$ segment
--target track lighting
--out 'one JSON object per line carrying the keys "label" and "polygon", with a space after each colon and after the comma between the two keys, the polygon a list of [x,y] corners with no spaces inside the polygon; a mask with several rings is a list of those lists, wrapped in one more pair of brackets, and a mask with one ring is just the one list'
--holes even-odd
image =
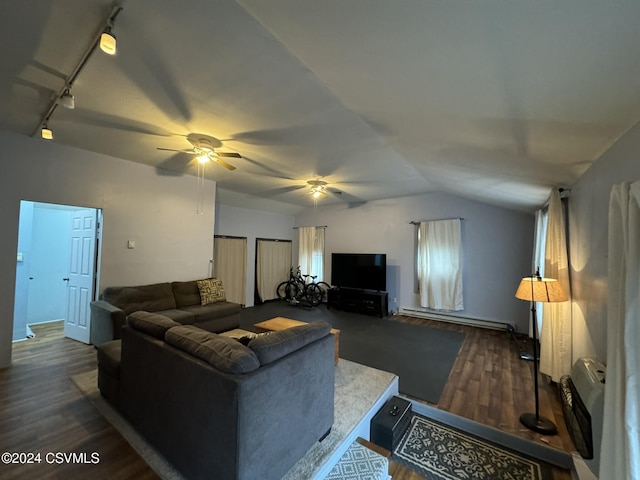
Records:
{"label": "track lighting", "polygon": [[52,130],[48,128],[47,123],[42,124],[41,133],[41,137],[44,139],[49,140],[53,139],[53,134]]}
{"label": "track lighting", "polygon": [[74,95],[71,94],[69,89],[68,87],[60,98],[58,103],[62,106],[68,109],[74,109],[75,107],[75,102]]}
{"label": "track lighting", "polygon": [[47,127],[47,123],[50,119],[58,106],[62,106],[69,109],[75,109],[75,100],[73,95],[70,90],[76,78],[98,46],[106,53],[112,55],[116,54],[116,41],[115,37],[111,32],[114,21],[123,8],[118,5],[114,5],[103,23],[103,28],[102,33],[97,33],[72,73],[66,79],[64,85],[54,96],[48,109],[41,118],[40,125],[33,131],[32,137],[37,135],[40,130],[40,136],[45,139],[53,139],[53,132]]}
{"label": "track lighting", "polygon": [[100,41],[99,45],[101,50],[105,53],[111,55],[116,55],[116,38],[113,34],[111,30],[111,25],[108,25],[100,37]]}

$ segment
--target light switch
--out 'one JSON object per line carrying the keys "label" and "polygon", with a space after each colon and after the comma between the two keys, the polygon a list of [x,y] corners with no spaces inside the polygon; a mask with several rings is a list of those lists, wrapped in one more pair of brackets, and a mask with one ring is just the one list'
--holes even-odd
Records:
{"label": "light switch", "polygon": [[23,260],[23,253],[19,252],[17,254],[17,262],[22,262]]}
{"label": "light switch", "polygon": [[134,249],[135,247],[135,240],[129,240],[127,245],[129,249]]}

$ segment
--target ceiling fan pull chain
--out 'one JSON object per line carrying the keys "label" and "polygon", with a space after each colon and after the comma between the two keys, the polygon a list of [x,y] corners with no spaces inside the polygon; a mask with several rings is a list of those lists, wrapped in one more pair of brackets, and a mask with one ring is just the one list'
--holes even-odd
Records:
{"label": "ceiling fan pull chain", "polygon": [[196,212],[199,216],[203,214],[204,196],[204,172],[205,164],[198,161],[197,166],[197,197],[196,201],[197,203],[196,208]]}

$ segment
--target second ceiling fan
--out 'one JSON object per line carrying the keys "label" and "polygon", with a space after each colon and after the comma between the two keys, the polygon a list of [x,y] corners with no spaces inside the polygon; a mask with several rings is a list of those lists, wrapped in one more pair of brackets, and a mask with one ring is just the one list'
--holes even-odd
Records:
{"label": "second ceiling fan", "polygon": [[229,170],[234,170],[237,168],[225,161],[220,157],[235,158],[243,158],[239,153],[231,152],[219,152],[215,150],[216,146],[222,145],[219,141],[214,138],[201,134],[189,134],[186,138],[193,145],[193,149],[181,150],[157,147],[158,150],[175,152],[195,155],[197,159],[200,163],[211,161]]}

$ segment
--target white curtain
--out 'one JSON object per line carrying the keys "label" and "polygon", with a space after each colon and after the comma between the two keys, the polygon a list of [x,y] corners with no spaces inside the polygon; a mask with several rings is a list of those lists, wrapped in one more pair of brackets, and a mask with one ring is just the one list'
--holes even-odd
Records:
{"label": "white curtain", "polygon": [[558,382],[563,375],[570,374],[572,363],[572,333],[571,294],[566,237],[566,225],[563,207],[558,189],[554,189],[549,201],[545,254],[545,261],[544,276],[557,279],[570,301],[565,302],[543,303],[543,314],[542,329],[540,335],[540,372],[550,376],[553,381]]}
{"label": "white curtain", "polygon": [[214,240],[214,258],[215,276],[222,280],[225,291],[226,299],[231,302],[237,303],[242,305],[246,304],[246,272],[247,250],[247,238],[240,238],[216,237]]}
{"label": "white curtain", "polygon": [[[544,209],[541,209],[535,212],[535,225],[534,248],[533,259],[531,273],[535,273],[537,269],[539,269],[540,275],[544,277],[547,223],[548,217],[548,210]],[[541,332],[542,328],[543,309],[541,301],[536,303],[536,310],[537,332]],[[530,321],[529,326],[529,336],[532,336],[532,324]]]}
{"label": "white curtain", "polygon": [[607,375],[605,389],[604,418],[599,477],[601,479],[631,480],[640,478],[640,385],[638,374],[640,367],[640,183],[625,183],[612,186],[609,208],[608,253],[607,367]]}
{"label": "white curtain", "polygon": [[316,276],[315,282],[319,282],[323,280],[324,262],[324,227],[298,227],[299,245],[298,262],[300,266],[301,273]]}
{"label": "white curtain", "polygon": [[421,306],[432,309],[443,310],[463,310],[462,271],[461,224],[460,218],[436,221],[420,222],[418,232],[418,250],[417,267]]}
{"label": "white curtain", "polygon": [[316,282],[324,281],[324,259],[325,237],[325,228],[317,227],[316,230],[316,235],[314,249],[313,262],[311,270],[311,275],[317,275]]}
{"label": "white curtain", "polygon": [[299,227],[298,230],[299,250],[298,255],[298,263],[302,274],[312,274],[311,271],[313,263],[313,256],[316,233],[316,228],[312,226],[310,227]]}
{"label": "white curtain", "polygon": [[282,282],[288,280],[292,257],[292,249],[291,242],[283,241],[259,240],[257,244],[256,261],[257,265],[256,270],[256,280],[259,298],[263,301],[271,300],[277,298],[277,286]]}

